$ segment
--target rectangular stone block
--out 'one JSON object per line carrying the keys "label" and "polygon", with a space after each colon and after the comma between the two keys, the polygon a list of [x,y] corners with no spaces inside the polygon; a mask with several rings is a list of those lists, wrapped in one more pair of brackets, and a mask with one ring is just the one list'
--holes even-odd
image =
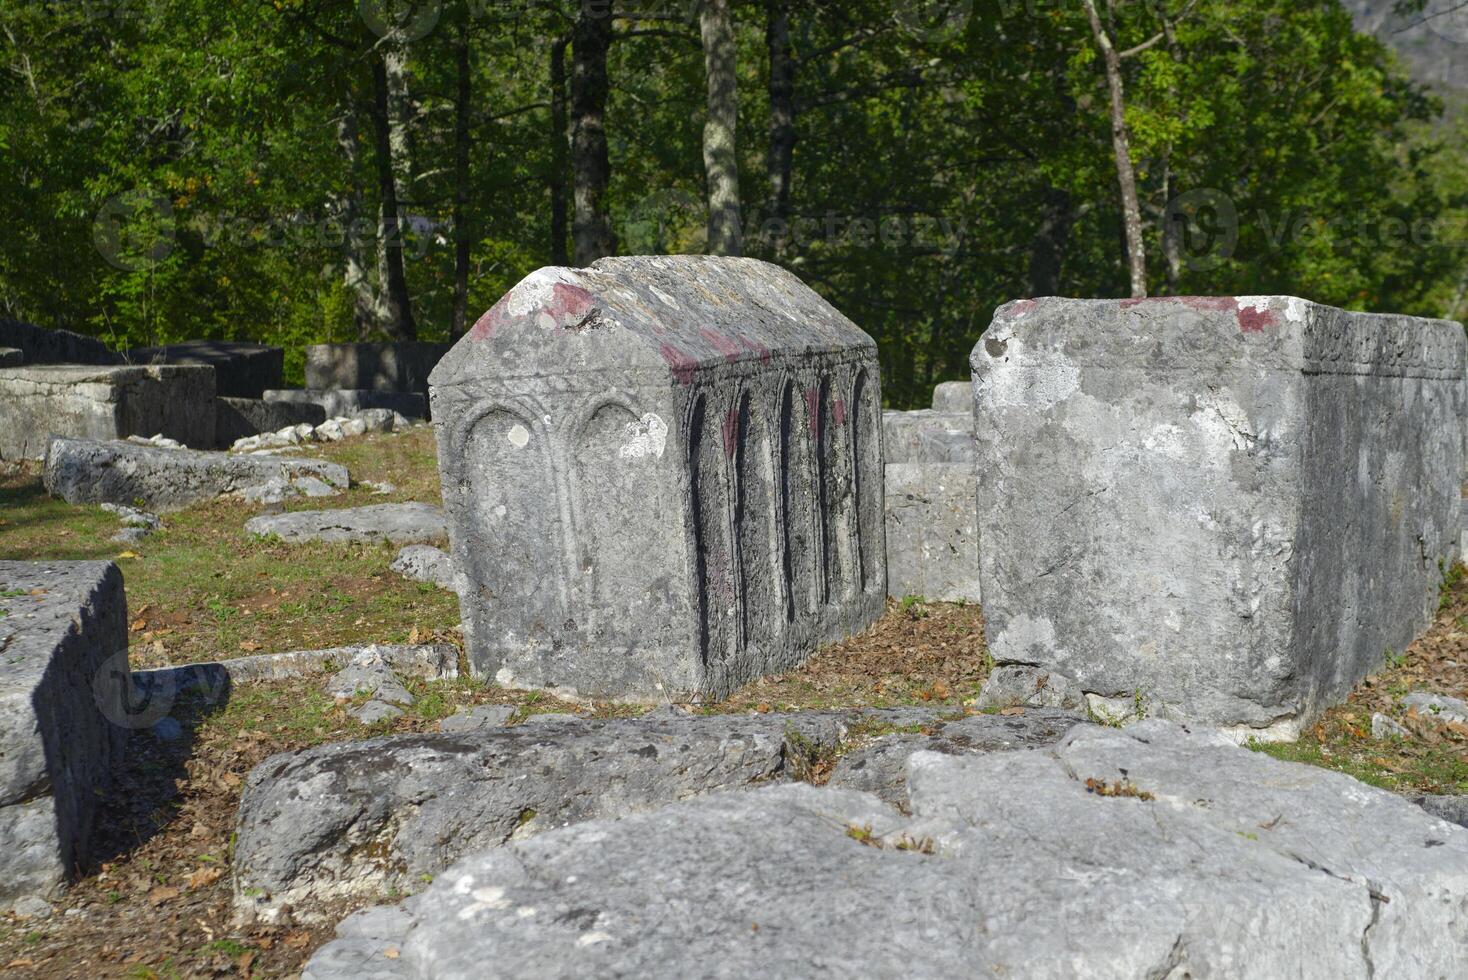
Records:
{"label": "rectangular stone block", "polygon": [[109,349],[98,339],[62,330],[49,330],[16,320],[0,318],[0,348],[19,349],[22,353],[22,364],[55,364],[114,365],[121,362],[121,356]]}
{"label": "rectangular stone block", "polygon": [[1100,713],[1123,716],[1134,709],[1227,727],[1264,738],[1291,738],[1394,651],[1400,652],[1426,628],[1436,607],[1439,563],[1455,555],[1464,449],[1460,422],[1465,406],[1465,336],[1458,323],[1345,312],[1286,296],[1105,301],[1046,299],[1003,306],[971,357],[978,408],[980,561],[989,648],[997,664],[1047,673],[1056,689],[1069,683]]}
{"label": "rectangular stone block", "polygon": [[0,910],[26,898],[53,899],[75,869],[87,860],[99,803],[122,760],[130,715],[125,598],[121,573],[111,562],[6,562],[0,566],[0,751]]}
{"label": "rectangular stone block", "polygon": [[215,438],[214,371],[202,366],[113,366],[42,365],[0,369],[0,459],[42,459],[49,438],[57,436],[103,440],[161,434],[189,446],[212,447]]}
{"label": "rectangular stone block", "polygon": [[383,392],[414,392],[427,395],[430,372],[450,348],[449,344],[421,342],[400,342],[396,343],[327,344],[309,346],[306,350],[306,384],[309,389],[369,390]]}
{"label": "rectangular stone block", "polygon": [[899,600],[912,595],[942,602],[980,602],[975,466],[970,464],[888,464],[885,469],[885,506],[888,595]]}
{"label": "rectangular stone block", "polygon": [[887,463],[973,463],[976,459],[972,414],[954,414],[925,410],[905,411],[889,410],[883,413],[884,444]]}
{"label": "rectangular stone block", "polygon": [[20,349],[0,347],[0,367],[17,367],[22,365],[24,361],[24,353]]}
{"label": "rectangular stone block", "polygon": [[209,340],[198,340],[156,347],[132,349],[126,358],[134,364],[164,364],[203,365],[215,368],[216,395],[236,398],[259,399],[266,389],[277,389],[283,387],[284,352],[282,348],[251,343]]}
{"label": "rectangular stone block", "polygon": [[431,398],[454,558],[467,580],[462,600],[474,670],[508,685],[564,689],[590,696],[647,700],[722,695],[763,675],[793,668],[819,646],[859,631],[882,614],[885,598],[879,371],[873,340],[788,272],[755,260],[680,256],[606,259],[587,269],[547,268],[528,276],[484,316],[433,372]]}
{"label": "rectangular stone block", "polygon": [[318,405],[325,411],[327,418],[349,417],[367,409],[385,409],[397,412],[410,419],[426,419],[428,414],[427,393],[366,390],[283,389],[264,391],[264,401],[271,402]]}
{"label": "rectangular stone block", "polygon": [[327,412],[318,404],[243,398],[220,397],[216,401],[215,446],[226,449],[239,439],[302,424],[319,425],[327,420]]}
{"label": "rectangular stone block", "polygon": [[972,383],[968,380],[941,383],[935,386],[932,405],[934,411],[941,414],[972,416],[974,405]]}

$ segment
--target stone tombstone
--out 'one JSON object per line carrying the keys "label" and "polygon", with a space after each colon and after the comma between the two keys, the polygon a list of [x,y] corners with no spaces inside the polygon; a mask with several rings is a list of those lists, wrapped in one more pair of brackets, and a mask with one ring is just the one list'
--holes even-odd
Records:
{"label": "stone tombstone", "polygon": [[49,330],[17,320],[0,318],[0,348],[21,350],[21,363],[30,365],[43,364],[60,364],[113,365],[121,362],[121,357],[95,338],[61,330]]}
{"label": "stone tombstone", "polygon": [[885,466],[885,513],[889,596],[898,600],[913,596],[940,602],[979,602],[981,598],[978,551],[978,531],[975,506],[976,477],[973,463],[895,463]]}
{"label": "stone tombstone", "polygon": [[214,340],[195,340],[162,346],[129,350],[127,357],[134,364],[169,364],[206,365],[215,368],[216,395],[223,397],[260,400],[265,390],[281,388],[283,384],[284,354],[283,348],[245,342]]}
{"label": "stone tombstone", "polygon": [[0,561],[0,760],[0,912],[26,900],[54,899],[76,869],[87,864],[100,804],[123,760],[128,730],[158,719],[130,713],[140,707],[130,700],[126,603],[121,572],[109,561],[32,562]]}
{"label": "stone tombstone", "polygon": [[167,365],[147,366],[86,366],[57,364],[0,369],[0,459],[42,459],[51,436],[103,440],[162,435],[192,447],[212,447],[215,439],[214,369],[202,366]]}
{"label": "stone tombstone", "polygon": [[1113,716],[1145,712],[1231,727],[1237,736],[1289,739],[1425,629],[1436,607],[1439,564],[1457,556],[1465,399],[1465,334],[1457,323],[1347,312],[1288,297],[1223,297],[1115,301],[1025,300],[1002,307],[971,356],[976,402],[981,579],[989,647],[997,664],[1073,682],[1094,711]]}
{"label": "stone tombstone", "polygon": [[875,345],[869,337],[790,273],[754,259],[676,256],[605,259],[586,269],[546,268],[527,277],[487,312],[433,372],[431,398],[454,559],[466,577],[462,601],[475,671],[511,686],[564,688],[586,696],[650,700],[678,696],[721,696],[763,675],[794,668],[818,647],[860,631],[883,613],[885,593],[880,379]]}
{"label": "stone tombstone", "polygon": [[973,415],[973,397],[971,381],[965,380],[938,383],[934,389],[932,404],[933,411],[944,414],[961,415]]}
{"label": "stone tombstone", "polygon": [[313,345],[306,348],[305,376],[308,390],[361,390],[385,392],[415,392],[426,395],[431,370],[450,348],[448,344],[424,342],[393,342]]}

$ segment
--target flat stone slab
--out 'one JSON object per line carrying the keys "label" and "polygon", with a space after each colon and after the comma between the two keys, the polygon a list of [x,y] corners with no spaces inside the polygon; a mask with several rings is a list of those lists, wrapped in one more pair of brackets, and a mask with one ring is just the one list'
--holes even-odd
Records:
{"label": "flat stone slab", "polygon": [[390,567],[395,572],[410,580],[434,584],[448,591],[458,592],[459,577],[451,557],[440,549],[427,545],[409,545],[400,551]]}
{"label": "flat stone slab", "polygon": [[974,464],[912,463],[885,466],[885,503],[888,593],[893,598],[916,596],[943,602],[978,602],[982,596],[979,574],[979,533],[976,508],[977,479]]}
{"label": "flat stone slab", "polygon": [[283,384],[284,350],[278,347],[243,342],[212,340],[196,340],[163,346],[129,350],[126,359],[135,364],[182,364],[211,366],[215,372],[216,394],[223,397],[260,399],[264,390],[281,388]]}
{"label": "flat stone slab", "polygon": [[1332,772],[1278,761],[1160,721],[1126,732],[1084,727],[1054,749],[962,758],[922,752],[909,761],[913,817],[905,817],[866,793],[795,785],[719,794],[613,820],[582,823],[467,858],[436,878],[423,895],[347,919],[307,966],[302,978],[332,980],[360,977],[480,977],[489,962],[498,975],[533,978],[597,976],[1002,977],[1449,977],[1468,972],[1468,832],[1427,815],[1406,801]]}
{"label": "flat stone slab", "polygon": [[327,542],[385,542],[402,545],[447,540],[447,530],[443,509],[431,505],[415,502],[315,511],[303,511],[255,517],[244,525],[247,532],[263,536],[274,535],[288,542],[322,541]]}
{"label": "flat stone slab", "polygon": [[338,897],[374,895],[388,888],[412,889],[465,853],[579,821],[640,811],[692,795],[792,776],[812,747],[833,748],[854,726],[931,724],[940,717],[936,710],[898,709],[894,711],[700,717],[662,709],[642,718],[607,721],[547,718],[507,728],[397,736],[314,748],[267,758],[250,775],[240,804],[235,855],[235,906],[245,916],[271,917],[289,904],[298,918],[312,915],[321,901]]}
{"label": "flat stone slab", "polygon": [[0,459],[42,459],[51,436],[103,440],[161,435],[189,446],[208,448],[215,442],[213,370],[196,366],[113,366],[43,365],[0,369]]}
{"label": "flat stone slab", "polygon": [[1452,560],[1458,549],[1468,342],[1458,323],[1341,311],[1290,297],[1177,297],[1138,301],[1042,299],[1004,305],[971,356],[978,403],[980,565],[988,646],[997,664],[1064,676],[1075,683],[1095,712],[1115,718],[1144,713],[1230,727],[1240,738],[1291,739],[1381,663],[1385,650],[1403,650],[1427,628],[1437,607],[1440,561]]}
{"label": "flat stone slab", "polygon": [[758,678],[794,669],[820,647],[864,630],[885,611],[879,363],[873,340],[790,272],[755,259],[684,255],[607,258],[585,269],[545,268],[528,275],[486,312],[432,372],[431,402],[454,562],[466,581],[461,600],[471,663],[478,673],[507,686],[546,689],[573,696],[654,703],[724,695]]}
{"label": "flat stone slab", "polygon": [[978,457],[974,440],[972,413],[964,414],[941,413],[929,410],[904,411],[888,410],[883,413],[885,463],[974,463]]}
{"label": "flat stone slab", "polygon": [[275,480],[287,482],[298,477],[315,477],[337,488],[346,488],[350,481],[346,467],[322,460],[294,459],[277,456],[241,456],[224,453],[162,448],[119,441],[98,441],[58,438],[51,441],[45,457],[44,484],[50,494],[73,504],[102,503],[133,505],[141,499],[143,507],[155,511],[172,511],[226,494],[240,494]]}
{"label": "flat stone slab", "polygon": [[126,609],[121,572],[110,562],[4,562],[0,562],[0,842],[0,911],[23,899],[54,898],[75,866],[86,861],[99,798],[108,787],[124,751],[128,675]]}
{"label": "flat stone slab", "polygon": [[410,391],[383,391],[367,389],[276,389],[264,391],[263,397],[265,401],[300,404],[312,404],[321,407],[328,418],[351,417],[366,410],[383,409],[396,412],[410,419],[425,419],[429,413],[426,394]]}

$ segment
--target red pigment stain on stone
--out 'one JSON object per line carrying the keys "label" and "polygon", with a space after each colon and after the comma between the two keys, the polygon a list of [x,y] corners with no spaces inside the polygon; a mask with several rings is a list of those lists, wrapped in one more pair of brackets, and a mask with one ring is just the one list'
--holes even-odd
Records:
{"label": "red pigment stain on stone", "polygon": [[1219,297],[1185,296],[1176,298],[1177,301],[1190,308],[1199,311],[1224,312],[1236,312],[1239,308],[1235,297]]}
{"label": "red pigment stain on stone", "polygon": [[1243,333],[1251,333],[1262,332],[1268,327],[1274,326],[1277,320],[1274,312],[1267,308],[1248,307],[1238,310],[1238,320],[1240,328]]}
{"label": "red pigment stain on stone", "polygon": [[675,378],[680,383],[686,385],[691,384],[697,365],[697,361],[669,343],[665,342],[659,346],[659,353],[670,367]]}
{"label": "red pigment stain on stone", "polygon": [[1029,299],[1017,300],[1011,304],[1013,311],[1021,314],[1029,312],[1037,305],[1035,300]]}
{"label": "red pigment stain on stone", "polygon": [[751,341],[745,338],[741,335],[738,339],[740,344],[748,351],[758,356],[762,363],[768,363],[771,358],[771,354],[770,349],[756,341]]}
{"label": "red pigment stain on stone", "polygon": [[834,401],[833,408],[833,416],[836,424],[841,425],[845,423],[846,419],[846,408],[844,400],[838,398]]}
{"label": "red pigment stain on stone", "polygon": [[721,354],[729,361],[737,360],[743,352],[743,348],[733,340],[714,330],[707,328],[700,328],[700,335],[706,340]]}
{"label": "red pigment stain on stone", "polygon": [[507,312],[509,294],[498,301],[490,310],[483,314],[470,330],[468,336],[471,341],[481,341],[491,339],[498,328],[509,319]]}
{"label": "red pigment stain on stone", "polygon": [[815,440],[819,438],[820,428],[819,394],[818,388],[809,388],[804,391],[807,404],[808,425],[812,439]]}
{"label": "red pigment stain on stone", "polygon": [[563,283],[556,283],[553,288],[551,301],[545,310],[562,323],[568,318],[585,316],[595,305],[594,297],[587,290],[574,285]]}
{"label": "red pigment stain on stone", "polygon": [[726,413],[722,428],[723,440],[726,458],[733,458],[736,452],[739,423],[738,413],[731,408]]}

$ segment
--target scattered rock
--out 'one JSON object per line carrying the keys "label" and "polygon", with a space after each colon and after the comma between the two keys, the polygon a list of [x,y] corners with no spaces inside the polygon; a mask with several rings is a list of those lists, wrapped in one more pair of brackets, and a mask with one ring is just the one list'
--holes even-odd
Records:
{"label": "scattered rock", "polygon": [[1412,797],[1411,801],[1425,810],[1430,814],[1438,818],[1468,829],[1468,796],[1454,795],[1424,795]]}
{"label": "scattered rock", "polygon": [[463,709],[439,722],[440,732],[449,733],[457,733],[504,727],[516,713],[517,708],[501,705],[485,705]]}
{"label": "scattered rock", "polygon": [[37,896],[26,896],[15,902],[11,910],[20,919],[40,919],[49,918],[54,912],[52,905]]}
{"label": "scattered rock", "polygon": [[1052,749],[961,758],[921,752],[909,761],[914,818],[905,818],[867,793],[799,785],[718,794],[649,812],[570,826],[466,858],[405,904],[348,919],[305,969],[313,980],[343,980],[390,961],[400,976],[477,977],[489,962],[504,976],[694,976],[789,976],[1320,977],[1457,976],[1468,972],[1468,835],[1394,796],[1333,772],[1284,762],[1228,744],[1221,735],[1148,721],[1125,731],[1084,727]]}
{"label": "scattered rock", "polygon": [[918,751],[931,751],[951,755],[962,755],[1015,750],[1051,745],[1084,720],[1078,714],[1052,709],[1038,709],[1010,716],[996,715],[976,715],[923,727],[922,731],[887,734],[866,746],[843,754],[831,775],[828,785],[869,792],[902,810],[908,808],[907,770],[909,758]]}
{"label": "scattered rock", "polygon": [[440,549],[426,545],[411,545],[401,549],[390,568],[404,577],[414,581],[431,583],[449,591],[457,591],[457,573],[451,557]]}
{"label": "scattered rock", "polygon": [[458,676],[459,648],[446,644],[412,646],[376,645],[290,652],[233,659],[221,662],[193,664],[132,672],[132,679],[139,703],[154,699],[166,699],[175,692],[189,690],[218,696],[235,684],[276,681],[341,671],[355,663],[383,663],[398,675],[414,676],[433,681],[453,679]]}
{"label": "scattered rock", "polygon": [[349,476],[344,466],[320,460],[290,459],[273,456],[238,456],[220,452],[164,449],[121,441],[104,442],[56,438],[48,445],[43,483],[51,494],[70,503],[114,503],[132,506],[138,500],[151,511],[172,511],[226,494],[239,494],[277,479],[288,480],[302,476],[315,476],[337,487],[349,486]]}
{"label": "scattered rock", "polygon": [[1378,712],[1372,714],[1371,723],[1371,732],[1373,739],[1380,740],[1391,738],[1401,738],[1410,737],[1410,730],[1383,713]]}
{"label": "scattered rock", "polygon": [[265,759],[249,776],[238,812],[235,901],[240,914],[271,919],[287,904],[301,920],[333,898],[374,896],[389,888],[411,889],[464,854],[569,823],[629,813],[697,794],[788,777],[811,749],[835,747],[853,724],[933,722],[938,712],[901,709],[895,711],[599,720],[571,718],[464,732],[399,735],[353,743],[318,746]]}
{"label": "scattered rock", "polygon": [[113,542],[121,544],[137,544],[162,527],[161,519],[155,515],[124,505],[105,503],[100,508],[121,518],[123,527],[109,539]]}
{"label": "scattered rock", "polygon": [[1403,698],[1403,706],[1409,710],[1415,709],[1420,715],[1451,723],[1468,724],[1468,703],[1456,698],[1420,691],[1409,694]]}
{"label": "scattered rock", "polygon": [[1079,709],[1086,706],[1084,694],[1072,679],[1056,672],[1040,668],[1021,666],[998,666],[990,673],[977,700],[977,706],[982,710],[1000,709],[1012,707]]}
{"label": "scattered rock", "polygon": [[161,434],[157,434],[151,437],[144,437],[136,435],[131,435],[127,437],[126,441],[139,445],[168,449],[180,449],[187,448],[184,444],[176,440],[166,437]]}
{"label": "scattered rock", "polygon": [[301,511],[285,514],[259,516],[248,521],[245,527],[247,532],[260,535],[275,535],[288,542],[320,541],[333,542],[387,542],[397,544],[424,543],[443,540],[448,535],[442,508],[420,503],[370,505],[365,507],[317,511]]}

